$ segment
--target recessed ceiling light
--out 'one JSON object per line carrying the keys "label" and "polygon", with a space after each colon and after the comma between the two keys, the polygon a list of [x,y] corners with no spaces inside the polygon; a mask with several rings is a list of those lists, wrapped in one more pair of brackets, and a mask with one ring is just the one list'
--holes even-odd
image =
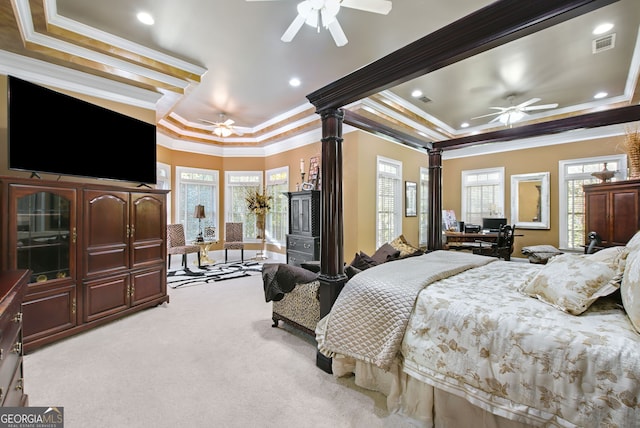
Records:
{"label": "recessed ceiling light", "polygon": [[609,94],[606,92],[599,92],[594,95],[594,99],[600,99],[605,97]]}
{"label": "recessed ceiling light", "polygon": [[462,127],[460,128],[465,128],[469,126],[469,123],[465,122],[463,122],[460,126]]}
{"label": "recessed ceiling light", "polygon": [[155,21],[153,17],[149,13],[145,12],[139,12],[137,15],[137,19],[142,23],[146,25],[153,25]]}
{"label": "recessed ceiling light", "polygon": [[613,24],[609,23],[604,23],[599,25],[593,30],[593,34],[596,35],[603,34],[609,31],[613,28]]}
{"label": "recessed ceiling light", "polygon": [[291,78],[289,81],[290,86],[295,87],[296,87],[300,86],[301,82],[299,78],[293,77],[295,78]]}
{"label": "recessed ceiling light", "polygon": [[421,96],[423,95],[421,94],[423,94],[421,90],[414,90],[413,92],[412,90],[411,96],[417,98]]}

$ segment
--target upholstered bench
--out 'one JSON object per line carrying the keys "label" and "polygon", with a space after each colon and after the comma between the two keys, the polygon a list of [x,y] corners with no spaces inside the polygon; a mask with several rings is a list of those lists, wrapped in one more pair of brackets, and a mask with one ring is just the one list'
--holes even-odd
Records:
{"label": "upholstered bench", "polygon": [[264,264],[262,274],[266,302],[272,301],[272,311],[273,327],[277,327],[280,320],[310,335],[315,336],[315,328],[320,319],[320,306],[318,292],[319,288],[318,273],[296,266],[284,264]]}
{"label": "upholstered bench", "polygon": [[320,319],[320,304],[318,296],[319,281],[315,281],[308,283],[297,284],[291,292],[285,294],[284,299],[272,302],[272,311],[273,327],[278,327],[279,321],[282,321],[310,335],[315,336],[315,328]]}

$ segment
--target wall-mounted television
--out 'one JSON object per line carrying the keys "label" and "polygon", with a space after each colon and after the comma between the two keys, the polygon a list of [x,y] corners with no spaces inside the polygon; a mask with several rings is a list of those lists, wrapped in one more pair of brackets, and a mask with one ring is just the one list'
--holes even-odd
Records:
{"label": "wall-mounted television", "polygon": [[137,119],[12,76],[8,76],[8,169],[43,173],[125,181],[143,184],[156,184],[156,126]]}

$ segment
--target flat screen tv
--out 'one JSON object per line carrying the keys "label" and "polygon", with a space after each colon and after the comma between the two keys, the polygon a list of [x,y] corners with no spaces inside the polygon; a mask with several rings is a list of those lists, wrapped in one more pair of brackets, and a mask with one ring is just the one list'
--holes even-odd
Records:
{"label": "flat screen tv", "polygon": [[489,230],[493,232],[495,232],[499,231],[501,227],[507,224],[507,219],[505,218],[483,218],[482,221],[482,226],[483,230]]}
{"label": "flat screen tv", "polygon": [[156,184],[156,126],[125,115],[12,76],[8,76],[8,169],[44,173],[126,181],[142,184]]}

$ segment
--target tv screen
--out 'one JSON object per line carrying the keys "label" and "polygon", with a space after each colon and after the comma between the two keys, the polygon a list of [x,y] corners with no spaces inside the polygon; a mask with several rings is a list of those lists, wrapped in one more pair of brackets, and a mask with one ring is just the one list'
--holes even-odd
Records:
{"label": "tv screen", "polygon": [[8,76],[8,169],[44,173],[126,181],[144,184],[156,184],[156,126],[125,115],[17,78]]}

